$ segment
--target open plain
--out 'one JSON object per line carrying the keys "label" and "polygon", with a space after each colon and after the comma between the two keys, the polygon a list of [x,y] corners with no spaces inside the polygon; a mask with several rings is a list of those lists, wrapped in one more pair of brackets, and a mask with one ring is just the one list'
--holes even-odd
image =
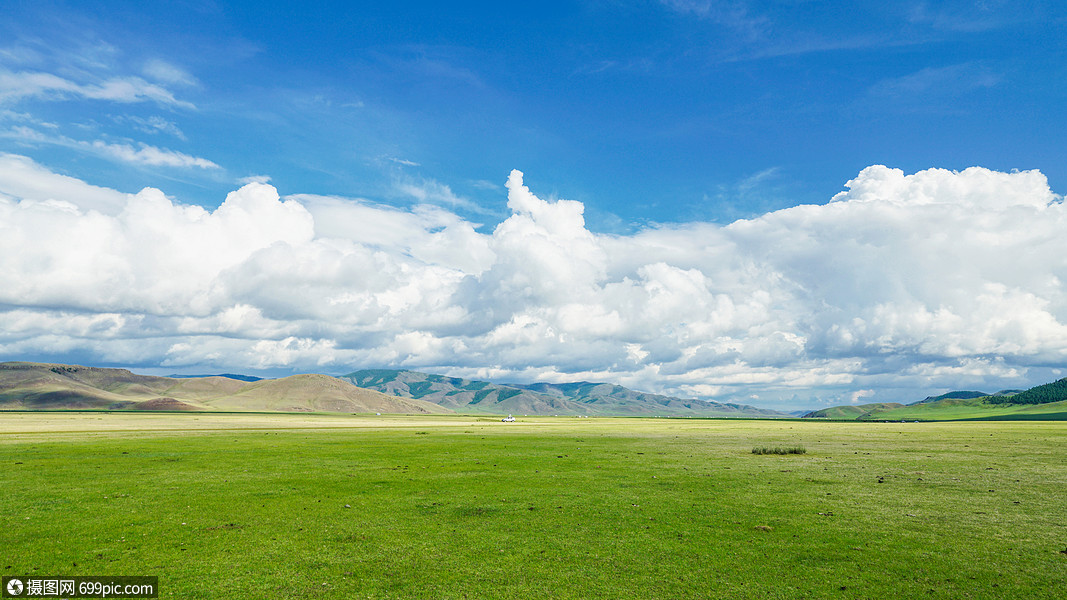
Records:
{"label": "open plain", "polygon": [[[888,423],[688,419],[524,418],[509,424],[489,417],[186,413],[0,413],[0,541],[3,575],[159,575],[160,598],[1061,598],[1067,584],[1067,426],[1059,422]],[[803,447],[804,454],[752,454],[753,447]]]}

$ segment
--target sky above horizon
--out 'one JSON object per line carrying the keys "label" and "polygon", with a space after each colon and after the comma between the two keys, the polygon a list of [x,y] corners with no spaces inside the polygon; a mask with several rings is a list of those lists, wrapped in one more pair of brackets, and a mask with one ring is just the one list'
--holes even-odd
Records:
{"label": "sky above horizon", "polygon": [[0,30],[0,358],[128,367],[147,374],[238,372],[265,375],[399,367],[497,381],[608,381],[645,391],[787,409],[882,401],[912,401],[953,389],[994,391],[1063,378],[1067,354],[1067,214],[1061,193],[1066,189],[1067,7],[1057,2],[859,2],[842,11],[836,3],[687,1],[537,3],[531,5],[324,2],[309,6],[278,2],[28,2],[5,1]]}

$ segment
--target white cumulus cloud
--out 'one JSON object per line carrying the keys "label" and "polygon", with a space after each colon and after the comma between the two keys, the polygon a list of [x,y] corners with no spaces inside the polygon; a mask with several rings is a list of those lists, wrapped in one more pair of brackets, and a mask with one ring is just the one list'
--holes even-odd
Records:
{"label": "white cumulus cloud", "polygon": [[11,359],[76,352],[132,364],[178,367],[328,371],[391,365],[507,380],[607,380],[651,391],[726,399],[785,399],[802,392],[852,402],[886,400],[887,389],[924,396],[934,388],[995,386],[1067,360],[1067,212],[1040,172],[949,171],[933,169],[909,175],[880,165],[866,168],[827,204],[799,206],[722,226],[705,222],[648,228],[631,235],[601,235],[586,228],[581,202],[540,199],[514,170],[505,183],[510,217],[486,230],[437,205],[401,210],[358,199],[304,195],[281,198],[272,186],[256,181],[238,189],[213,211],[180,203],[155,189],[124,195],[51,172],[21,156],[3,155],[0,171],[0,357]]}

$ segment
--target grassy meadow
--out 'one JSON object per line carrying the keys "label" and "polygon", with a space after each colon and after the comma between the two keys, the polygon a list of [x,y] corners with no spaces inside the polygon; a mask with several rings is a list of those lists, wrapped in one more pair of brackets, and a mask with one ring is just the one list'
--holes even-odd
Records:
{"label": "grassy meadow", "polygon": [[[4,413],[0,415],[0,564],[3,575],[159,575],[161,598],[702,598],[1062,598],[1067,584],[1067,426],[1061,422],[890,423],[673,419],[522,418],[516,423],[466,416],[385,417],[328,415],[73,413]],[[803,448],[796,454],[755,454],[753,448]]]}

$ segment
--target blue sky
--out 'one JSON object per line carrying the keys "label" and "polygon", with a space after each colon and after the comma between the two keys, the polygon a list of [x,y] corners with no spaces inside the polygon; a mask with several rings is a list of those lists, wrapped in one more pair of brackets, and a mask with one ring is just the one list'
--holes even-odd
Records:
{"label": "blue sky", "polygon": [[[5,235],[26,257],[5,257],[11,282],[0,358],[68,359],[170,371],[226,368],[269,373],[395,365],[511,380],[601,378],[648,390],[782,407],[923,396],[954,387],[1041,384],[1067,357],[1062,261],[1033,253],[1067,253],[1055,236],[1036,239],[1034,223],[1057,225],[1067,180],[1062,141],[1067,137],[1067,8],[1056,2],[861,3],[662,1],[527,5],[411,3],[7,2],[0,20],[0,199],[25,209],[67,203],[85,219],[67,224],[97,242],[93,276],[58,285],[37,280],[41,263],[83,274],[66,254],[44,261],[38,243],[65,232],[10,215]],[[979,261],[980,247],[945,264],[955,245],[931,246],[921,269],[901,258],[914,248],[858,237],[877,218],[900,240],[939,235],[917,219],[942,218],[940,232],[972,240],[1019,229],[1007,257],[1031,264],[1028,278]],[[168,254],[142,265],[144,239],[123,238],[122,248],[101,243],[102,231],[131,233],[132,197],[146,187],[162,193],[136,196],[155,225],[230,260]],[[334,305],[377,306],[334,332],[335,316],[281,298],[300,286],[317,288]],[[1012,307],[1005,328],[967,338],[987,317],[967,300],[985,294]],[[217,239],[231,212],[259,224],[239,249]],[[314,281],[298,278],[325,246],[340,252],[336,268]],[[162,299],[168,274],[205,294],[170,304]],[[543,278],[521,285],[517,277],[543,261]],[[253,182],[273,187],[251,187],[222,212],[227,195]],[[290,249],[264,268],[264,254],[281,243]],[[873,271],[898,284],[855,284]],[[947,278],[959,278],[952,293],[931,291]],[[905,212],[868,211],[871,198]],[[579,290],[569,299],[554,289],[560,280]],[[930,204],[955,206],[958,212],[926,214]],[[553,264],[573,259],[589,267],[556,270]],[[56,322],[83,324],[65,335],[53,330]],[[382,240],[369,224],[392,230],[396,239]],[[305,266],[280,273],[271,270],[288,260]],[[675,305],[656,295],[662,289],[680,297]],[[684,312],[700,305],[715,319]]]}
{"label": "blue sky", "polygon": [[119,106],[70,94],[25,98],[11,108],[59,127],[53,132],[74,140],[145,144],[210,160],[220,168],[179,170],[130,165],[75,149],[7,137],[3,145],[95,183],[132,191],[172,178],[165,191],[190,202],[215,206],[241,177],[268,175],[281,192],[360,195],[403,206],[413,198],[397,188],[397,179],[441,184],[489,213],[482,220],[502,219],[499,187],[511,168],[521,168],[546,192],[584,202],[593,228],[614,231],[649,222],[726,221],[800,203],[823,203],[866,165],[884,164],[911,172],[927,168],[1041,169],[1056,190],[1067,186],[1061,143],[1067,131],[1060,107],[1067,101],[1067,58],[1063,38],[1067,11],[1056,3],[1032,3],[1022,12],[1015,3],[858,3],[846,10],[824,2],[741,3],[651,2],[449,6],[438,3],[231,3],[13,2],[2,22],[7,70],[54,73],[75,83],[138,77],[164,87],[175,101],[144,100]]}

